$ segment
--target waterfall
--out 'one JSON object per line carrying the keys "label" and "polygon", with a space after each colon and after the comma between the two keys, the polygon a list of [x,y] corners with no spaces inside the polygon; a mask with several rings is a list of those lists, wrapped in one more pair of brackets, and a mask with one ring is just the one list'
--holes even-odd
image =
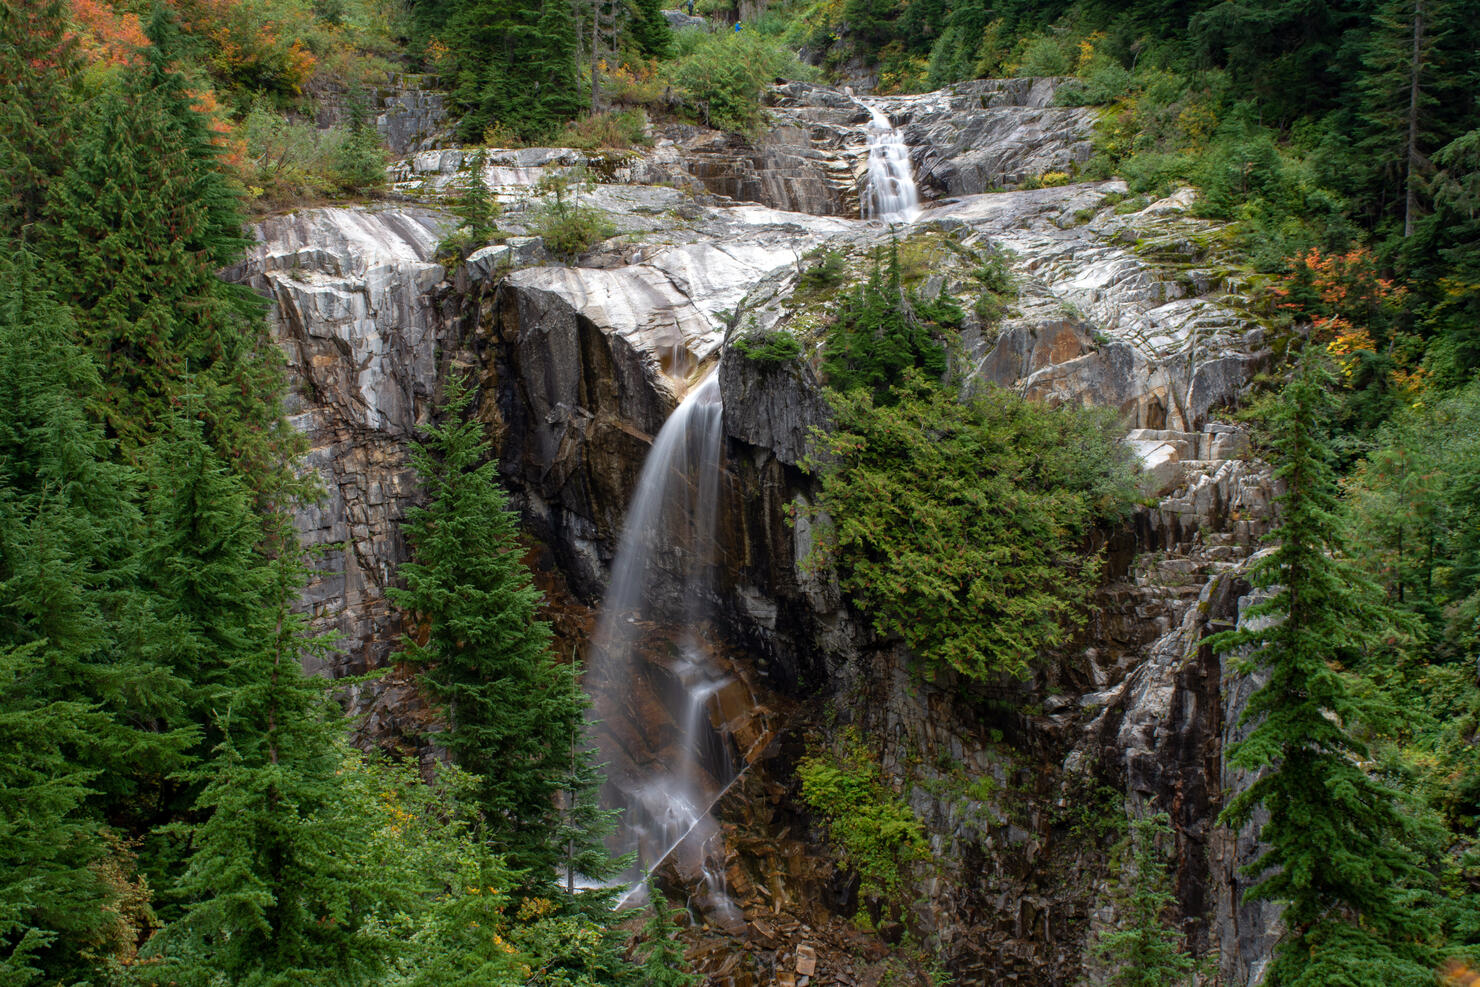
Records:
{"label": "waterfall", "polygon": [[894,127],[889,117],[881,110],[858,101],[872,115],[868,135],[868,184],[862,199],[863,218],[883,220],[887,222],[911,222],[919,213],[919,193],[913,177],[911,160],[901,132]]}
{"label": "waterfall", "polygon": [[[690,391],[658,433],[645,460],[626,518],[594,637],[593,692],[598,717],[613,716],[631,700],[644,650],[655,646],[655,629],[665,622],[678,626],[666,658],[671,679],[667,706],[678,732],[668,754],[609,783],[607,796],[623,810],[617,851],[636,851],[639,869],[628,877],[635,883],[622,902],[637,893],[642,876],[673,854],[683,873],[695,876],[704,887],[696,904],[710,917],[731,925],[740,918],[726,891],[719,829],[708,810],[736,775],[725,745],[710,726],[708,703],[732,680],[716,667],[703,634],[715,590],[723,432],[717,369]],[[602,749],[609,763],[623,752]],[[610,734],[597,731],[610,748]]]}

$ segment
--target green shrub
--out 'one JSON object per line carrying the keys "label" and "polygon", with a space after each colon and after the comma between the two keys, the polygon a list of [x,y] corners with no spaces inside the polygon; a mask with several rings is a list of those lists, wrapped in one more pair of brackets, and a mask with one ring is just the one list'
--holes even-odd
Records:
{"label": "green shrub", "polygon": [[813,262],[804,269],[799,277],[796,292],[798,296],[810,298],[825,295],[842,284],[847,278],[846,258],[841,250],[820,248],[807,256]]}
{"label": "green shrub", "polygon": [[1030,40],[1025,47],[1021,61],[1013,75],[1022,77],[1064,76],[1071,73],[1074,66],[1073,60],[1062,43],[1052,37],[1040,36]]}
{"label": "green shrub", "polygon": [[648,119],[646,112],[639,108],[614,110],[586,116],[567,124],[555,141],[557,145],[591,151],[602,149],[623,150],[651,146],[652,140],[647,131]]}
{"label": "green shrub", "polygon": [[579,204],[578,190],[587,184],[587,172],[582,168],[545,176],[536,187],[536,194],[543,200],[535,209],[531,224],[531,231],[541,237],[547,249],[557,256],[574,258],[615,234],[616,228],[606,213],[601,209]]}
{"label": "green shrub", "polygon": [[1023,675],[1046,648],[1064,644],[1079,623],[1099,570],[1099,556],[1082,548],[1093,527],[1121,518],[1132,501],[1129,458],[1107,413],[1071,408],[1050,409],[991,386],[964,400],[931,385],[917,372],[909,372],[884,405],[863,388],[846,395],[830,392],[837,425],[822,441],[831,458],[819,466],[821,492],[811,518],[823,526],[808,566],[833,565],[844,591],[882,639],[903,641],[930,668],[949,668],[976,680],[1003,674]]}
{"label": "green shrub", "polygon": [[803,801],[824,820],[830,840],[838,846],[846,863],[859,874],[861,898],[899,902],[902,894],[904,880],[911,865],[927,858],[928,848],[922,823],[905,801],[886,784],[878,762],[866,748],[856,729],[845,731],[842,754],[829,751],[803,758],[798,767]]}
{"label": "green shrub", "polygon": [[388,157],[363,94],[357,90],[352,92],[348,100],[348,119],[346,131],[329,154],[329,177],[342,192],[349,194],[364,194],[380,190],[386,185]]}
{"label": "green shrub", "polygon": [[751,361],[769,365],[782,365],[791,363],[799,359],[803,352],[802,342],[792,333],[784,330],[761,331],[753,327],[746,334],[735,339],[733,345],[734,350]]}
{"label": "green shrub", "polygon": [[555,255],[569,258],[580,255],[615,234],[616,229],[605,212],[597,208],[575,204],[558,206],[554,203],[544,203],[537,209],[531,230],[543,239],[545,246]]}
{"label": "green shrub", "polygon": [[766,86],[779,79],[813,78],[816,70],[801,63],[793,52],[754,31],[718,32],[682,31],[676,35],[677,58],[666,67],[666,75],[688,117],[712,127],[753,137],[764,130],[767,118],[760,99]]}
{"label": "green shrub", "polygon": [[840,391],[867,390],[877,404],[887,404],[893,400],[891,388],[908,371],[917,370],[937,380],[947,369],[946,350],[934,335],[942,327],[958,328],[965,315],[950,297],[943,294],[935,300],[923,299],[903,287],[898,243],[891,243],[888,266],[881,270],[877,257],[869,280],[844,299],[828,337],[823,370],[829,383]]}

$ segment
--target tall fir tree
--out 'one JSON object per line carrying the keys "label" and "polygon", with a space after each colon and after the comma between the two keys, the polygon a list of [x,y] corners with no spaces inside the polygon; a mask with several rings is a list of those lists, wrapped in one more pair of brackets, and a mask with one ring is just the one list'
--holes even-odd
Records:
{"label": "tall fir tree", "polygon": [[572,782],[572,739],[580,731],[585,700],[551,652],[551,629],[538,615],[540,596],[520,555],[517,520],[507,506],[480,422],[464,418],[473,393],[456,377],[449,381],[443,422],[427,430],[427,440],[414,451],[414,463],[429,500],[426,507],[409,511],[406,528],[414,558],[400,570],[407,588],[390,592],[393,602],[408,611],[421,628],[406,642],[405,656],[423,666],[422,681],[443,708],[447,727],[437,736],[459,764],[480,777],[478,795],[490,844],[535,887],[550,887],[567,858],[588,861],[600,856],[600,833],[569,827],[573,817],[563,818],[559,802]]}
{"label": "tall fir tree", "polygon": [[1172,893],[1165,842],[1172,836],[1168,814],[1160,813],[1131,822],[1120,900],[1118,927],[1102,931],[1093,942],[1094,957],[1106,966],[1106,987],[1192,987],[1200,982],[1195,973],[1197,964],[1184,948],[1183,937],[1165,914],[1176,905],[1176,896]]}
{"label": "tall fir tree", "polygon": [[652,987],[695,987],[703,978],[691,972],[685,953],[683,941],[677,937],[680,930],[679,917],[684,914],[683,909],[671,907],[650,876],[647,885],[651,913],[642,930],[642,959],[641,970],[644,982]]}
{"label": "tall fir tree", "polygon": [[1237,828],[1250,821],[1261,806],[1269,816],[1258,833],[1264,852],[1245,871],[1256,879],[1245,897],[1283,903],[1284,939],[1277,948],[1270,975],[1277,987],[1321,987],[1331,984],[1431,985],[1434,966],[1428,943],[1436,928],[1423,899],[1427,877],[1407,844],[1413,829],[1394,793],[1359,764],[1368,754],[1357,732],[1376,712],[1343,674],[1393,633],[1394,619],[1379,591],[1345,554],[1327,429],[1333,407],[1331,374],[1314,350],[1308,351],[1283,394],[1273,428],[1282,484],[1274,549],[1253,564],[1249,581],[1269,595],[1248,610],[1246,626],[1214,636],[1211,643],[1221,651],[1252,650],[1242,669],[1266,677],[1250,698],[1240,721],[1249,733],[1227,749],[1228,765],[1258,775],[1226,806],[1220,821]]}
{"label": "tall fir tree", "polygon": [[77,74],[74,43],[68,30],[66,5],[59,0],[3,0],[0,4],[0,88],[7,96],[0,104],[0,239],[19,240],[28,227],[42,217],[49,186],[64,171]]}
{"label": "tall fir tree", "polygon": [[631,23],[630,34],[639,53],[647,57],[659,59],[667,58],[673,50],[673,32],[662,10],[662,0],[635,0],[630,9]]}
{"label": "tall fir tree", "polygon": [[[401,890],[388,883],[382,870],[370,865],[377,821],[344,797],[341,713],[325,694],[325,686],[301,672],[302,655],[316,643],[306,636],[305,618],[291,609],[303,576],[294,553],[261,562],[259,570],[276,596],[276,609],[263,612],[253,645],[227,662],[231,689],[222,695],[215,726],[222,740],[186,777],[201,787],[193,812],[200,822],[191,828],[191,857],[173,892],[183,904],[182,914],[159,935],[155,947],[167,976],[177,983],[261,985],[369,983],[382,977],[397,951],[383,918],[396,909]],[[239,480],[233,501],[244,504],[248,493]]]}
{"label": "tall fir tree", "polygon": [[44,291],[36,260],[22,250],[12,261],[0,261],[0,667],[5,675],[0,720],[7,739],[1,746],[19,756],[0,759],[0,826],[6,860],[0,864],[0,950],[23,982],[27,967],[49,982],[72,982],[88,970],[84,954],[101,944],[112,892],[86,868],[102,855],[101,820],[128,819],[144,788],[187,763],[196,732],[178,716],[190,684],[136,646],[153,622],[152,598],[139,587],[137,544],[143,535],[136,471],[114,462],[112,447],[81,407],[99,386],[96,368],[76,343],[68,312]]}
{"label": "tall fir tree", "polygon": [[577,116],[584,107],[577,62],[577,43],[574,13],[569,3],[532,3],[527,0],[461,0],[450,12],[444,39],[451,53],[456,78],[452,80],[452,100],[463,115],[459,129],[465,139],[478,142],[489,127],[501,125],[524,139],[551,135],[563,123]]}
{"label": "tall fir tree", "polygon": [[184,79],[170,67],[179,43],[173,21],[160,9],[149,25],[152,37],[146,67],[126,73],[89,102],[79,118],[68,166],[48,193],[41,247],[101,368],[104,387],[91,406],[129,456],[168,426],[189,388],[217,453],[254,481],[265,504],[298,487],[287,464],[301,442],[283,420],[277,400],[283,389],[282,358],[267,336],[263,304],[247,288],[222,282],[217,271],[237,260],[247,243],[239,196],[219,167],[219,148]]}

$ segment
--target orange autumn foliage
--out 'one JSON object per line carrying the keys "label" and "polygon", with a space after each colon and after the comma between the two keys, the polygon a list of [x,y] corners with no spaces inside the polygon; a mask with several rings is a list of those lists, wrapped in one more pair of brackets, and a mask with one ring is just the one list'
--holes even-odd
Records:
{"label": "orange autumn foliage", "polygon": [[256,88],[267,88],[294,94],[301,93],[317,68],[317,59],[300,39],[305,25],[293,22],[293,8],[275,9],[272,4],[250,3],[243,0],[172,0],[172,4],[191,33],[209,41],[214,49],[209,59],[213,71],[223,77]]}
{"label": "orange autumn foliage", "polygon": [[1452,961],[1443,969],[1442,974],[1446,987],[1480,987],[1480,974],[1467,965],[1459,961]]}
{"label": "orange autumn foliage", "polygon": [[115,65],[139,64],[142,50],[150,44],[139,18],[135,13],[115,11],[105,0],[70,0],[69,8],[78,50],[85,61]]}
{"label": "orange autumn foliage", "polygon": [[[1311,322],[1313,340],[1324,344],[1349,381],[1354,375],[1361,353],[1377,353],[1391,338],[1390,334],[1408,294],[1407,288],[1379,275],[1376,259],[1369,249],[1359,248],[1340,254],[1325,254],[1315,248],[1291,260],[1291,271],[1273,292],[1282,307]],[[1422,389],[1422,373],[1399,369],[1394,384],[1406,392]]]}
{"label": "orange autumn foliage", "polygon": [[245,167],[247,149],[245,143],[230,120],[227,111],[211,89],[199,90],[186,90],[193,101],[192,109],[206,116],[212,135],[212,144],[221,149],[221,162],[232,171],[240,173]]}

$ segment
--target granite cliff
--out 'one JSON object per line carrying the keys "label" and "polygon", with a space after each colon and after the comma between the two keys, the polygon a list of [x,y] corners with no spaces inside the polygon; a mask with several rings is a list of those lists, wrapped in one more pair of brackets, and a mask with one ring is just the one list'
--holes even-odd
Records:
{"label": "granite cliff", "polygon": [[[472,156],[458,149],[420,150],[394,165],[395,196],[372,205],[304,210],[260,222],[251,254],[228,274],[268,295],[294,380],[294,422],[306,433],[325,497],[297,514],[300,536],[324,554],[303,605],[342,641],[322,673],[337,677],[389,666],[402,626],[384,595],[407,551],[398,524],[418,495],[407,447],[438,407],[439,383],[454,367],[480,384],[479,415],[497,441],[502,473],[523,515],[568,642],[579,646],[602,595],[627,504],[651,441],[692,380],[718,363],[724,410],[723,566],[712,620],[732,682],[707,707],[712,736],[744,770],[717,805],[728,886],[745,919],[691,929],[695,955],[713,984],[873,984],[890,959],[922,944],[962,983],[1068,984],[1095,981],[1084,946],[1093,929],[1113,919],[1114,835],[1127,814],[1170,811],[1177,839],[1180,919],[1197,952],[1217,958],[1229,983],[1249,984],[1266,955],[1273,916],[1239,906],[1237,868],[1253,847],[1212,825],[1229,786],[1220,757],[1248,688],[1203,642],[1208,633],[1237,621],[1250,592],[1239,574],[1268,524],[1274,482],[1239,430],[1220,421],[1265,359],[1265,336],[1221,250],[1222,230],[1192,215],[1190,190],[1150,204],[1127,199],[1116,181],[1014,189],[1048,173],[1068,173],[1088,155],[1088,111],[1052,106],[1053,80],[1007,80],[875,101],[902,131],[929,207],[909,227],[856,219],[869,112],[847,92],[792,83],[772,94],[778,127],[757,145],[695,127],[669,129],[641,156],[591,164],[602,179],[580,197],[609,214],[618,232],[572,263],[551,262],[528,223],[531,186],[584,158],[565,148],[490,153],[484,177],[504,201],[506,238],[454,265],[436,251],[452,224],[445,197],[467,180]],[[828,412],[811,366],[758,364],[731,351],[735,333],[777,327],[815,334],[816,309],[796,295],[808,255],[822,247],[846,253],[853,273],[891,236],[927,260],[922,291],[961,291],[971,278],[965,256],[1001,256],[1018,286],[1005,316],[989,324],[970,315],[960,349],[970,379],[1008,386],[1040,401],[1113,407],[1143,465],[1144,505],[1124,527],[1101,535],[1108,565],[1090,626],[1027,681],[980,687],[917,680],[901,647],[872,639],[826,574],[802,566],[812,534],[791,509],[813,495],[802,461]],[[881,740],[883,769],[928,827],[936,866],[918,880],[912,906],[859,931],[856,881],[837,863],[797,795],[796,759],[852,725]],[[605,724],[629,753],[621,771],[670,756],[674,673],[657,651],[621,711]],[[394,673],[352,691],[367,739],[411,742],[422,707],[411,684]],[[678,889],[694,883],[677,858],[660,875]]]}

